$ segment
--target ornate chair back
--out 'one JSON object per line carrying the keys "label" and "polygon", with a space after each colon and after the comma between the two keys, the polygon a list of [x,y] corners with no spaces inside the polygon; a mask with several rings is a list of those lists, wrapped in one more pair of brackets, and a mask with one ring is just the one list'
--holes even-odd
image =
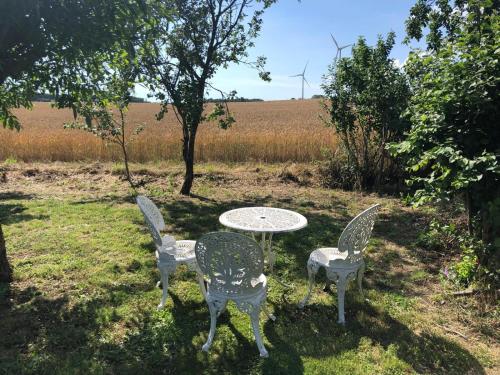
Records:
{"label": "ornate chair back", "polygon": [[144,196],[137,196],[137,203],[143,215],[158,252],[165,261],[175,261],[175,258],[171,251],[167,254],[167,250],[173,250],[175,247],[175,239],[170,236],[166,236],[162,237],[160,232],[165,226],[161,213],[153,202]]}
{"label": "ornate chair back", "polygon": [[227,297],[236,297],[239,295],[248,295],[255,291],[260,282],[263,272],[264,262],[263,251],[259,244],[252,239],[241,234],[230,232],[214,232],[203,235],[196,243],[195,251],[198,264],[202,272],[208,279],[210,283],[210,290],[223,294]]}
{"label": "ornate chair back", "polygon": [[338,245],[338,252],[348,252],[347,260],[355,261],[362,258],[362,253],[366,247],[372,232],[376,216],[381,205],[376,204],[357,215],[346,227],[339,238]]}
{"label": "ornate chair back", "polygon": [[154,225],[158,232],[159,232],[165,229],[165,225],[163,217],[161,213],[155,204],[148,198],[144,196],[140,195],[136,199],[138,205],[144,217],[148,219],[150,223]]}

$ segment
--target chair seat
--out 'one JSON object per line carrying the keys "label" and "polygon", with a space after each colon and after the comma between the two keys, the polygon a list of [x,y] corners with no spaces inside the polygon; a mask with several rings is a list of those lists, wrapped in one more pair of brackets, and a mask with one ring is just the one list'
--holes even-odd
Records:
{"label": "chair seat", "polygon": [[330,247],[326,247],[324,248],[318,248],[312,252],[309,259],[324,267],[329,267],[338,265],[343,267],[352,265],[352,267],[357,267],[362,260],[362,256],[358,253],[348,258],[348,251],[341,252],[336,248]]}
{"label": "chair seat", "polygon": [[174,255],[176,262],[188,262],[195,261],[195,247],[196,241],[192,240],[180,240],[176,242],[176,251],[171,255]]}
{"label": "chair seat", "polygon": [[218,298],[229,299],[236,301],[241,300],[245,300],[254,298],[259,295],[266,293],[267,279],[265,275],[261,274],[259,278],[251,279],[252,288],[244,290],[239,290],[237,294],[234,294],[224,290],[220,290],[211,286],[210,282],[207,283],[207,293],[215,298],[220,297]]}
{"label": "chair seat", "polygon": [[192,240],[178,240],[180,241],[176,241],[176,248],[177,250],[175,254],[176,261],[180,262],[194,260],[195,258],[195,249],[196,241]]}

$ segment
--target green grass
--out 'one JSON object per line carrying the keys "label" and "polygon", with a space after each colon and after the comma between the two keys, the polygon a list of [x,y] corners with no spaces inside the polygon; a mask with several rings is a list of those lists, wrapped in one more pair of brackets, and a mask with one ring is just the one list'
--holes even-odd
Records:
{"label": "green grass", "polygon": [[[217,195],[216,200],[180,198],[171,194],[169,179],[163,188],[151,187],[150,195],[157,201],[166,219],[168,229],[179,239],[194,239],[206,232],[221,229],[216,218],[230,208],[254,204],[276,205],[297,210],[308,218],[309,226],[302,231],[276,236],[275,244],[278,254],[276,269],[279,277],[294,287],[286,290],[271,277],[268,305],[277,317],[277,322],[268,321],[262,313],[261,324],[270,357],[264,360],[259,357],[248,317],[232,306],[220,317],[213,347],[208,355],[200,350],[209,330],[209,314],[192,272],[181,266],[171,280],[167,305],[163,311],[156,312],[161,292],[155,285],[159,277],[155,264],[153,244],[132,198],[117,193],[111,198],[83,199],[76,197],[63,199],[11,194],[3,196],[0,213],[15,274],[15,283],[0,285],[0,374],[193,374],[210,373],[259,374],[404,374],[416,373],[445,374],[484,373],[483,364],[492,361],[483,351],[481,363],[475,354],[454,341],[436,332],[421,309],[423,296],[412,286],[427,276],[425,264],[412,262],[413,272],[402,272],[396,267],[409,262],[407,244],[413,241],[406,234],[412,221],[394,200],[321,190],[301,192],[291,196],[257,190],[247,193],[218,186],[215,182],[198,187],[195,193],[207,196]],[[324,273],[320,272],[310,305],[301,311],[296,305],[306,292],[307,278],[305,265],[310,251],[319,245],[334,245],[346,223],[362,208],[373,201],[381,201],[385,208],[376,226],[367,255],[368,270],[364,298],[352,287],[346,294],[346,327],[337,325],[336,292],[322,290],[325,280]]]}
{"label": "green grass", "polygon": [[10,165],[15,164],[17,163],[17,159],[11,156],[9,157],[8,157],[4,160],[3,164],[6,165]]}

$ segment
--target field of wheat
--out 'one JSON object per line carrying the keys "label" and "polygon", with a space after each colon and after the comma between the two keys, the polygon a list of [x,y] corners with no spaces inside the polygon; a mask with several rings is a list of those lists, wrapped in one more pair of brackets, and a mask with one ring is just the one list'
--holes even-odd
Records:
{"label": "field of wheat", "polygon": [[[304,162],[322,159],[322,149],[335,149],[337,141],[332,129],[325,127],[319,117],[321,110],[319,100],[231,103],[230,108],[236,119],[236,123],[228,130],[219,129],[215,123],[202,123],[197,134],[195,157],[197,161],[242,162],[246,161],[279,162],[289,161]],[[23,126],[20,132],[0,129],[0,159],[12,158],[24,161],[80,161],[89,160],[112,161],[120,159],[120,151],[116,146],[110,145],[91,134],[78,130],[63,128],[64,123],[72,120],[72,111],[53,109],[49,103],[35,103],[33,110],[18,110],[17,114]],[[145,129],[129,146],[131,161],[142,162],[165,160],[181,160],[181,145],[182,131],[171,110],[160,123],[154,118],[159,108],[158,104],[149,103],[145,104],[132,104],[127,116],[129,130],[145,123]]]}

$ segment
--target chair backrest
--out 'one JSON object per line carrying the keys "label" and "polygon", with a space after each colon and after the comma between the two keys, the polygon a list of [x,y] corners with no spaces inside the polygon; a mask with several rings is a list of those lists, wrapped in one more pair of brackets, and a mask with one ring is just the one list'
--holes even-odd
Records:
{"label": "chair backrest", "polygon": [[162,237],[160,231],[165,228],[165,224],[162,216],[159,210],[156,206],[151,200],[144,196],[138,196],[136,200],[139,207],[144,217],[146,223],[149,229],[154,241],[157,248],[160,248],[162,245]]}
{"label": "chair backrest", "polygon": [[210,282],[210,289],[218,293],[222,293],[229,297],[247,294],[253,292],[259,283],[257,280],[260,278],[263,272],[264,263],[263,250],[257,242],[250,238],[241,234],[230,232],[212,232],[202,236],[196,243],[195,250],[197,262],[203,274],[207,277]]}
{"label": "chair backrest", "polygon": [[136,199],[138,205],[143,215],[148,218],[151,223],[155,226],[158,232],[159,232],[165,229],[165,225],[163,217],[157,206],[148,198],[139,194]]}
{"label": "chair backrest", "polygon": [[376,204],[357,215],[346,227],[339,238],[338,247],[339,252],[348,252],[348,257],[360,255],[366,247],[371,235],[377,213],[380,208],[380,204]]}

